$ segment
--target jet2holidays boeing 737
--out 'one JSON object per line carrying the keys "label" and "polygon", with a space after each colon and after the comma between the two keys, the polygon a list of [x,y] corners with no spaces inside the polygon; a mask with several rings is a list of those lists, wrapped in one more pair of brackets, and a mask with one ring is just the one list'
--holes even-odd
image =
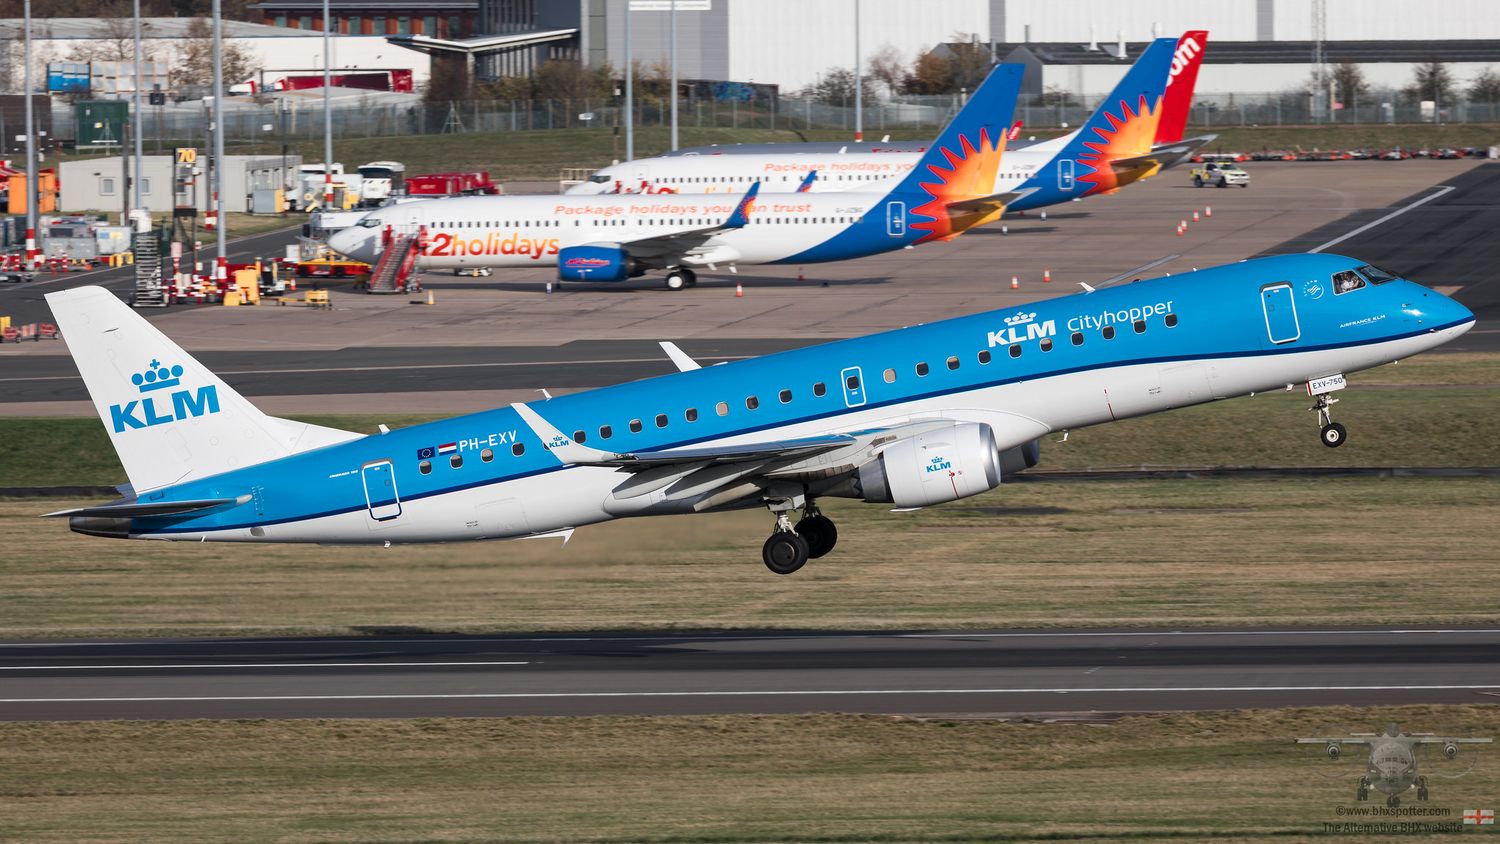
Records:
{"label": "jet2holidays boeing 737", "polygon": [[[930,144],[926,141],[869,144],[825,143],[761,144],[702,148],[692,155],[672,154],[610,165],[567,190],[568,195],[677,193],[687,194],[739,192],[747,182],[760,180],[763,193],[808,190],[814,192],[868,191],[910,171]],[[1091,151],[1078,140],[1099,141],[1106,135],[1089,128],[1039,142],[1007,145],[1001,171],[1024,197],[1006,210],[1028,210],[1088,195],[1098,186],[1079,179],[1078,156]],[[1185,32],[1172,46],[1163,99],[1153,144],[1149,149],[1151,161],[1165,168],[1181,161],[1217,136],[1183,139],[1199,68],[1209,36],[1206,30]],[[1116,104],[1139,92],[1133,78],[1102,100],[1098,111],[1112,108],[1128,119]],[[1167,48],[1159,43],[1150,43],[1137,62],[1156,67]],[[1055,160],[1059,166],[1045,176],[1053,191],[1041,191],[1044,167]],[[1096,111],[1094,126],[1106,130],[1113,127]]]}
{"label": "jet2holidays boeing 737", "polygon": [[746,176],[749,190],[738,205],[703,195],[560,197],[464,197],[383,207],[329,238],[333,250],[373,264],[384,246],[400,235],[424,242],[416,264],[423,269],[557,265],[559,280],[617,282],[663,268],[667,287],[676,290],[696,284],[695,267],[747,264],[818,263],[869,256],[934,241],[949,241],[971,228],[998,219],[1008,207],[1039,207],[1090,193],[1109,192],[1159,170],[1162,160],[1151,152],[1176,38],[1155,41],[1099,110],[1064,149],[1032,175],[1017,178],[1003,171],[1004,135],[1011,122],[1023,67],[1003,63],[994,70],[912,170],[887,190],[777,196],[755,204],[763,182]]}
{"label": "jet2holidays boeing 737", "polygon": [[1444,295],[1354,259],[1325,253],[1263,258],[776,354],[703,368],[677,354],[679,373],[368,435],[268,417],[103,287],[83,287],[46,294],[71,353],[130,480],[120,501],[59,512],[76,532],[105,537],[191,541],[389,544],[567,536],[582,526],[624,517],[767,507],[776,521],[762,558],[771,571],[786,575],[834,549],[838,529],[817,507],[822,497],[846,497],[910,510],[983,493],[1039,459],[1038,442],[1046,434],[1272,389],[1304,387],[1315,398],[1325,444],[1339,446],[1346,431],[1329,417],[1330,393],[1345,386],[1345,375],[1432,349],[1468,331],[1475,315]]}

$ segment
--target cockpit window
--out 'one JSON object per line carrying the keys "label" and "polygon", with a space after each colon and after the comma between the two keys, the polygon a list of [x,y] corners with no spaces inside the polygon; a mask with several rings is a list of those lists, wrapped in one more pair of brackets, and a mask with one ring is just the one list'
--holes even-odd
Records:
{"label": "cockpit window", "polygon": [[1373,284],[1381,284],[1400,278],[1391,273],[1371,265],[1360,266],[1356,271],[1363,276]]}
{"label": "cockpit window", "polygon": [[1365,279],[1353,271],[1343,271],[1334,274],[1332,278],[1335,294],[1342,294],[1365,287]]}
{"label": "cockpit window", "polygon": [[610,176],[602,173],[595,173],[588,178],[588,181],[592,183],[602,184],[607,183],[612,180]]}
{"label": "cockpit window", "polygon": [[359,220],[357,224],[359,227],[370,228],[378,227],[381,223],[381,220],[371,217],[366,217]]}

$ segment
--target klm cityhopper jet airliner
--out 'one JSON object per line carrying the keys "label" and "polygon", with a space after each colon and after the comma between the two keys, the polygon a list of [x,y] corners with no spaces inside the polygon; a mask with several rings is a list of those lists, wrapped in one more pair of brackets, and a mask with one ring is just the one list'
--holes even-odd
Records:
{"label": "klm cityhopper jet airliner", "polygon": [[672,348],[680,373],[369,435],[324,428],[266,416],[105,289],[88,286],[46,295],[130,480],[120,501],[59,512],[76,532],[106,537],[192,541],[359,543],[388,544],[570,535],[574,528],[621,517],[767,507],[777,519],[762,555],[770,570],[786,575],[833,548],[838,534],[816,502],[829,495],[916,509],[993,490],[1007,474],[1035,464],[1042,435],[1270,389],[1304,387],[1316,398],[1325,444],[1342,444],[1345,430],[1329,418],[1330,392],[1344,387],[1344,376],[1437,347],[1470,329],[1474,314],[1448,297],[1348,257],[1311,254],[1264,258],[701,369]]}
{"label": "klm cityhopper jet airliner", "polygon": [[[374,264],[394,235],[419,235],[423,244],[416,260],[419,269],[501,268],[557,266],[559,280],[617,282],[663,268],[667,288],[677,290],[696,284],[695,267],[828,262],[879,254],[933,241],[949,241],[970,228],[997,219],[1016,194],[1007,192],[1001,161],[1024,66],[1008,63],[995,68],[910,174],[877,192],[787,194],[757,198],[761,182],[745,178],[743,198],[703,196],[514,196],[449,198],[381,207],[329,239],[329,247],[344,255]],[[1153,75],[1157,92],[1165,83],[1169,49]]]}

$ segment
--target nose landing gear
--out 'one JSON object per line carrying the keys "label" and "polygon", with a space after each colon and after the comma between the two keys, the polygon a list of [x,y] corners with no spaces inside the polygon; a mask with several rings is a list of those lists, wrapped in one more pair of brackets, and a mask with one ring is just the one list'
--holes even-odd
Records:
{"label": "nose landing gear", "polygon": [[1342,425],[1332,421],[1330,407],[1340,401],[1327,394],[1316,395],[1316,404],[1308,410],[1318,412],[1318,420],[1320,424],[1320,438],[1324,445],[1331,448],[1339,447],[1345,442],[1347,434],[1346,428]]}
{"label": "nose landing gear", "polygon": [[784,575],[791,574],[803,567],[809,559],[822,557],[830,552],[837,542],[837,530],[833,521],[822,514],[810,499],[803,506],[803,517],[794,527],[789,515],[801,501],[796,498],[771,501],[768,505],[777,518],[775,531],[767,540],[763,547],[763,560],[768,569],[777,574]]}

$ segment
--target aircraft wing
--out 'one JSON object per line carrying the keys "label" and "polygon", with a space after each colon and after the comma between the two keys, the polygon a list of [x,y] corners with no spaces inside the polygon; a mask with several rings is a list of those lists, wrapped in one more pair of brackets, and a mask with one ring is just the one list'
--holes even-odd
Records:
{"label": "aircraft wing", "polygon": [[180,515],[248,501],[251,496],[242,496],[238,498],[206,499],[150,502],[119,502],[47,513],[42,517],[73,517],[138,518]]}
{"label": "aircraft wing", "polygon": [[718,233],[738,229],[746,226],[761,184],[755,181],[750,187],[730,215],[720,224],[652,235],[632,240],[619,241],[618,245],[631,254],[640,256],[670,254],[679,254],[701,245]]}
{"label": "aircraft wing", "polygon": [[1320,738],[1316,737],[1304,738],[1297,738],[1295,743],[1302,744],[1328,744],[1351,745],[1369,745],[1373,742],[1373,737],[1356,737],[1347,736],[1343,737],[1330,737]]}
{"label": "aircraft wing", "polygon": [[1424,736],[1419,738],[1417,743],[1424,744],[1486,744],[1493,743],[1493,738],[1446,738],[1435,736]]}

